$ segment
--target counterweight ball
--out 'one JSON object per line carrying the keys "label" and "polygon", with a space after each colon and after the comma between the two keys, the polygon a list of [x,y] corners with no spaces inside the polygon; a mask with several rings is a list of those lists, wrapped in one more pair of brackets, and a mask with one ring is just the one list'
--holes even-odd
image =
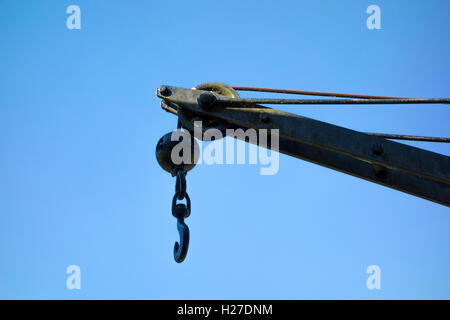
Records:
{"label": "counterweight ball", "polygon": [[156,148],[156,157],[160,167],[174,176],[176,174],[174,169],[179,166],[184,165],[185,170],[188,171],[192,169],[198,161],[199,155],[199,145],[193,136],[186,131],[178,130],[165,134],[158,142]]}

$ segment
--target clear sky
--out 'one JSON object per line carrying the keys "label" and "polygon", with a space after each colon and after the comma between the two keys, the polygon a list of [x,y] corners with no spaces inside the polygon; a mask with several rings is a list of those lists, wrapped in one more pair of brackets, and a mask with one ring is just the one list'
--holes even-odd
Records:
{"label": "clear sky", "polygon": [[[119,299],[225,299],[229,298],[300,299],[325,298],[337,299],[450,298],[450,212],[449,208],[281,154],[278,174],[261,177],[258,165],[199,165],[187,175],[188,187],[193,210],[187,222],[191,231],[190,249],[185,263],[173,262],[173,244],[179,237],[170,209],[175,180],[156,163],[155,147],[159,138],[176,127],[176,117],[161,110],[155,90],[161,83],[189,88],[204,82],[296,89],[420,97],[450,97],[449,0],[420,1],[347,0],[343,1],[114,1],[58,0],[48,1],[0,0],[0,298]],[[448,106],[436,105],[397,106],[285,106],[280,109],[361,131],[450,137]],[[81,290],[66,289],[66,267],[77,264],[81,269]],[[374,3],[381,8],[381,30],[368,30],[366,8]],[[67,7],[74,4],[81,8],[81,30],[66,29]],[[366,267],[377,264],[381,270],[381,290],[368,290]],[[423,143],[414,145],[450,156],[449,145]]]}

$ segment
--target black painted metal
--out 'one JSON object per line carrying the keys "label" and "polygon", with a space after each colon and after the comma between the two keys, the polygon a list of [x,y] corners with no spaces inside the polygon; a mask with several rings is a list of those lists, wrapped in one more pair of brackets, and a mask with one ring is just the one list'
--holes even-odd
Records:
{"label": "black painted metal", "polygon": [[[176,181],[175,194],[172,201],[172,214],[177,220],[177,227],[180,237],[180,241],[174,244],[174,257],[175,261],[179,263],[183,262],[187,254],[189,245],[189,227],[185,224],[184,219],[189,217],[191,212],[191,203],[190,198],[186,191],[186,178],[185,180],[186,172],[183,165],[176,168]],[[177,199],[180,200],[186,199],[186,204],[182,203],[177,203]]]}
{"label": "black painted metal", "polygon": [[[175,243],[173,252],[175,261],[181,263],[185,258],[187,254],[189,245],[189,229],[184,220],[185,218],[189,217],[191,210],[191,203],[190,198],[186,191],[186,178],[187,171],[191,170],[196,164],[198,157],[198,151],[199,147],[196,141],[189,135],[188,135],[191,140],[191,156],[188,163],[175,164],[172,160],[171,153],[174,148],[179,142],[179,140],[172,140],[173,131],[165,135],[158,141],[156,149],[156,157],[158,162],[162,169],[170,173],[176,177],[175,194],[172,200],[172,214],[177,220],[177,227],[181,241]],[[160,90],[161,94],[169,94],[168,88],[164,88]],[[183,200],[186,199],[186,204],[182,203],[177,203],[177,200]]]}

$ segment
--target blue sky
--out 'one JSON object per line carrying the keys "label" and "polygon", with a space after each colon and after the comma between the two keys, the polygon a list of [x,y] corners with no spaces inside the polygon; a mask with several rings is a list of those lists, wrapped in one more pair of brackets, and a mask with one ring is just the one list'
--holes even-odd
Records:
{"label": "blue sky", "polygon": [[[248,299],[339,299],[450,298],[449,208],[281,154],[278,175],[260,176],[258,165],[199,165],[188,174],[188,191],[192,200],[192,213],[187,221],[191,231],[190,249],[185,263],[175,264],[171,250],[178,234],[170,209],[175,180],[158,166],[154,153],[158,138],[176,127],[176,118],[162,110],[154,91],[161,83],[189,88],[204,82],[310,90],[421,97],[450,97],[449,1],[436,1],[204,1],[24,1],[0,0],[0,298],[65,299]],[[403,105],[399,106],[282,106],[283,110],[361,131],[449,136],[450,111],[443,105]],[[366,29],[366,8],[373,3],[381,8],[381,30]],[[66,289],[66,267],[76,264],[81,268],[81,290]],[[366,289],[366,267],[375,264],[381,268],[381,290]],[[74,4],[81,8],[81,30],[66,29],[67,6]],[[450,156],[448,144],[413,143],[421,147]]]}

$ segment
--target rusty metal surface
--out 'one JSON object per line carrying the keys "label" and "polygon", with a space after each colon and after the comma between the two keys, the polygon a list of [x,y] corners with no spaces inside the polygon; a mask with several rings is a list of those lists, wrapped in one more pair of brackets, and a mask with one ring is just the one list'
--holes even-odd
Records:
{"label": "rusty metal surface", "polygon": [[405,97],[382,96],[376,95],[355,94],[339,93],[325,92],[313,91],[295,90],[283,89],[265,88],[255,87],[237,86],[233,86],[232,88],[239,91],[267,92],[275,93],[290,94],[307,95],[318,96],[341,97],[351,98],[374,99],[409,99]]}
{"label": "rusty metal surface", "polygon": [[[212,108],[202,108],[198,105],[197,100],[201,94],[208,91],[186,89],[174,87],[167,87],[168,91],[163,94],[158,90],[158,97],[200,117],[215,118],[231,127],[276,129],[280,129],[280,152],[288,154],[374,182],[449,206],[450,206],[450,158],[436,153],[405,145],[372,135],[362,133],[330,124],[277,110],[257,105],[243,107],[235,103],[233,108],[229,108],[225,100],[232,100],[216,94],[216,102]],[[262,113],[267,115],[264,119],[260,117]]]}
{"label": "rusty metal surface", "polygon": [[376,136],[381,137],[386,139],[401,140],[417,141],[432,142],[450,143],[450,138],[439,137],[419,136],[408,135],[394,134],[374,133],[365,133],[367,134]]}

